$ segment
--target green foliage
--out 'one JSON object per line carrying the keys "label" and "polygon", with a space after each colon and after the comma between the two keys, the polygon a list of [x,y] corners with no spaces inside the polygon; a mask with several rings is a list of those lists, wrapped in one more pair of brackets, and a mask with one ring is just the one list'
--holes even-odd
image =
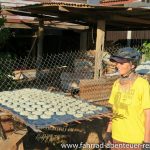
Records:
{"label": "green foliage", "polygon": [[147,42],[147,41],[143,43],[141,51],[144,55],[145,57],[145,61],[150,60],[150,42]]}
{"label": "green foliage", "polygon": [[0,91],[8,90],[12,90],[15,86],[16,88],[16,82],[9,77],[8,75],[13,75],[12,73],[14,70],[13,65],[15,62],[15,55],[10,54],[12,53],[6,52],[0,52],[0,67],[1,65],[0,70],[0,83],[1,83],[0,87]]}
{"label": "green foliage", "polygon": [[12,60],[16,58],[18,56],[14,53],[6,52],[0,52],[0,59],[1,59],[5,60],[3,59],[8,60]]}

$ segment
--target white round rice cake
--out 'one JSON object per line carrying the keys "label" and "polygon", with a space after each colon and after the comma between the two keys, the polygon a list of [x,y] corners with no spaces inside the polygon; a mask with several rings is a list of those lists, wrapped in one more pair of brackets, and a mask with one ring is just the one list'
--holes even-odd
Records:
{"label": "white round rice cake", "polygon": [[26,116],[31,115],[31,112],[25,111],[21,110],[23,111],[20,111],[20,115]]}
{"label": "white round rice cake", "polygon": [[56,115],[66,115],[66,112],[63,112],[60,111],[56,112]]}
{"label": "white round rice cake", "polygon": [[54,112],[50,111],[47,111],[43,113],[46,115],[52,115],[50,116],[54,115]]}
{"label": "white round rice cake", "polygon": [[44,108],[51,108],[51,105],[48,104],[46,105],[41,106]]}
{"label": "white round rice cake", "polygon": [[42,114],[41,116],[40,114],[40,118],[43,119],[50,119],[51,117],[51,115]]}
{"label": "white round rice cake", "polygon": [[23,111],[23,108],[17,107],[12,109],[14,109],[14,111],[19,112]]}
{"label": "white round rice cake", "polygon": [[85,113],[87,114],[94,114],[94,111],[89,111],[87,112]]}
{"label": "white round rice cake", "polygon": [[47,108],[38,108],[37,110],[41,112],[44,112],[48,110]]}
{"label": "white round rice cake", "polygon": [[42,107],[41,105],[33,105],[32,107],[39,109],[43,108]]}
{"label": "white round rice cake", "polygon": [[30,107],[26,107],[25,110],[26,111],[31,111],[29,112],[33,111],[30,109],[34,109]]}
{"label": "white round rice cake", "polygon": [[35,102],[39,105],[45,105],[45,102],[43,102],[39,101],[41,102]]}
{"label": "white round rice cake", "polygon": [[102,111],[104,109],[101,107],[97,107],[96,110]]}
{"label": "white round rice cake", "polygon": [[35,115],[42,115],[43,113],[44,112],[37,111],[33,111],[32,114]]}
{"label": "white round rice cake", "polygon": [[67,114],[73,115],[77,113],[74,111],[67,111]]}
{"label": "white round rice cake", "polygon": [[27,118],[31,120],[37,120],[38,118],[38,116],[36,115],[28,115],[28,117]]}
{"label": "white round rice cake", "polygon": [[34,112],[36,109],[37,108],[32,107],[31,106],[30,111]]}
{"label": "white round rice cake", "polygon": [[78,113],[73,115],[77,118],[82,118],[83,116],[83,114],[80,114]]}
{"label": "white round rice cake", "polygon": [[19,105],[23,108],[25,108],[29,107],[29,106],[25,104],[21,104]]}

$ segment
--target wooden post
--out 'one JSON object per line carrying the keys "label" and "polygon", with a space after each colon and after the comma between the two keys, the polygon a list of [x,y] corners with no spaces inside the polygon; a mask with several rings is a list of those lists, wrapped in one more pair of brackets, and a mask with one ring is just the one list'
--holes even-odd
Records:
{"label": "wooden post", "polygon": [[98,20],[97,25],[97,32],[96,47],[96,51],[95,62],[95,66],[94,79],[99,79],[97,78],[101,77],[102,73],[102,68],[103,70],[102,65],[102,56],[104,48],[105,31],[105,20]]}
{"label": "wooden post", "polygon": [[127,46],[130,47],[131,45],[132,33],[133,32],[128,30],[127,33]]}
{"label": "wooden post", "polygon": [[87,50],[87,31],[84,31],[80,33],[80,50]]}
{"label": "wooden post", "polygon": [[32,44],[31,51],[31,55],[34,60],[36,60],[37,52],[37,46],[36,42],[37,44],[38,33],[36,31],[35,33],[32,37]]}
{"label": "wooden post", "polygon": [[37,51],[37,67],[39,68],[40,67],[41,59],[43,51],[43,45],[44,31],[44,21],[43,20],[39,20],[38,36],[38,40]]}

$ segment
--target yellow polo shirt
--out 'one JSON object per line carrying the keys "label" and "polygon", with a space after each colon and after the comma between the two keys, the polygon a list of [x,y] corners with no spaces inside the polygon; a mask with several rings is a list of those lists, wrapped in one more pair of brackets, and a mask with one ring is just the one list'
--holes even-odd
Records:
{"label": "yellow polo shirt", "polygon": [[110,104],[112,104],[113,111],[114,117],[113,115],[112,126],[112,138],[119,141],[129,143],[142,143],[144,140],[144,109],[150,109],[150,88],[149,84],[147,80],[142,78],[143,77],[138,77],[135,81],[129,91],[124,91],[119,88],[120,84],[119,85],[119,80],[116,80],[113,86],[111,94],[109,101]]}

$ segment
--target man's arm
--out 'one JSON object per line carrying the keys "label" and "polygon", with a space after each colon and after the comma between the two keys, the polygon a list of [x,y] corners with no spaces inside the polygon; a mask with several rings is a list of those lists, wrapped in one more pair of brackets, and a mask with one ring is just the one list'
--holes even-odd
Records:
{"label": "man's arm", "polygon": [[112,121],[110,120],[108,124],[108,126],[106,132],[112,132]]}
{"label": "man's arm", "polygon": [[112,132],[111,134],[112,130],[112,121],[109,121],[106,132],[104,139],[105,143],[107,144],[112,143]]}
{"label": "man's arm", "polygon": [[145,131],[144,138],[144,142],[149,143],[150,143],[150,109],[146,109],[144,110],[145,118]]}

